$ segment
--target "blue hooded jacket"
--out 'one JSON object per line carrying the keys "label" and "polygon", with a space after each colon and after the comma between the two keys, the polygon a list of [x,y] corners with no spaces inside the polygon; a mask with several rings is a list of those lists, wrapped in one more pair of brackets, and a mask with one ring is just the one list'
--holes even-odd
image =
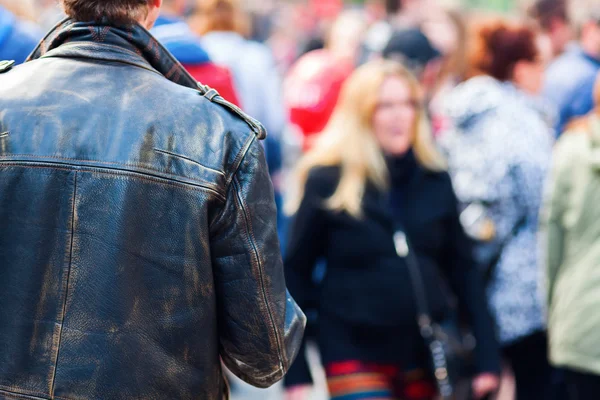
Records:
{"label": "blue hooded jacket", "polygon": [[36,46],[38,42],[42,37],[42,32],[38,30],[36,26],[30,23],[18,20],[14,15],[0,5],[0,60],[13,60],[18,64],[23,63]]}
{"label": "blue hooded jacket", "polygon": [[595,81],[600,69],[600,60],[587,54],[579,47],[573,47],[558,58],[551,64],[546,72],[546,81],[544,91],[544,97],[559,109],[559,121],[555,127],[557,137],[566,130],[569,123],[575,118],[588,114],[594,107],[594,98],[593,94]]}
{"label": "blue hooded jacket", "polygon": [[179,62],[185,65],[197,65],[211,62],[208,54],[201,45],[201,38],[194,33],[183,20],[173,17],[163,15],[159,17],[151,31],[154,36],[172,53]]}

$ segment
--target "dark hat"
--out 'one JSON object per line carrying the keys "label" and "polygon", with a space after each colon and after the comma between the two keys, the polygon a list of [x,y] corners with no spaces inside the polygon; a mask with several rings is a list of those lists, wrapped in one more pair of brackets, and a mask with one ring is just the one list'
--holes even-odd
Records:
{"label": "dark hat", "polygon": [[395,59],[401,61],[411,70],[420,69],[424,68],[429,62],[440,57],[441,53],[433,46],[425,34],[419,29],[414,28],[394,32],[391,37],[388,43],[383,50],[383,57],[387,59]]}

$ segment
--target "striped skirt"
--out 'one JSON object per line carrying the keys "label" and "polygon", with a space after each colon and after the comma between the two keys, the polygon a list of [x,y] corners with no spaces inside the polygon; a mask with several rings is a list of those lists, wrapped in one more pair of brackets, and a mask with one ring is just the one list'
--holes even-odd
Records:
{"label": "striped skirt", "polygon": [[347,361],[349,362],[332,363],[326,367],[327,379],[331,400],[431,400],[435,398],[436,394],[435,384],[427,378],[423,371],[414,371],[406,373],[396,366],[369,364],[357,361]]}

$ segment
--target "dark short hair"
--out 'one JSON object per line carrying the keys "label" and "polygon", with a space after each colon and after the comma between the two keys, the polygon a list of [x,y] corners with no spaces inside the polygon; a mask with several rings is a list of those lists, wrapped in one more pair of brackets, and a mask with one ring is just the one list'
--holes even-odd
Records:
{"label": "dark short hair", "polygon": [[537,0],[531,7],[529,10],[529,16],[536,20],[542,29],[546,30],[550,29],[551,25],[554,20],[559,20],[569,24],[569,14],[567,0]]}
{"label": "dark short hair", "polygon": [[127,23],[133,23],[146,13],[150,0],[61,0],[66,14],[77,21],[95,21],[103,19],[116,22]]}
{"label": "dark short hair", "polygon": [[392,15],[400,11],[402,7],[401,0],[386,0],[385,3],[386,7],[386,11],[388,15]]}
{"label": "dark short hair", "polygon": [[515,65],[521,61],[535,61],[539,52],[536,41],[537,33],[535,29],[523,23],[512,23],[502,20],[483,21],[473,26],[470,34],[469,53],[469,76],[483,75],[489,75],[501,81],[507,81],[511,79]]}

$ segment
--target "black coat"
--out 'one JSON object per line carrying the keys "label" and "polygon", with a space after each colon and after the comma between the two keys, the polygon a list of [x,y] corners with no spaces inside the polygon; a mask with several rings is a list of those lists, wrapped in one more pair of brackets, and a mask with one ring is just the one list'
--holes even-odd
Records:
{"label": "black coat", "polygon": [[[427,288],[428,301],[433,317],[440,320],[452,310],[452,299],[457,299],[478,340],[477,367],[482,372],[498,372],[500,368],[498,349],[491,318],[488,311],[481,277],[472,257],[472,244],[460,225],[456,199],[448,173],[431,173],[418,166],[411,152],[405,158],[389,162],[393,185],[387,194],[368,184],[363,201],[363,218],[357,219],[344,212],[335,212],[326,208],[324,201],[334,192],[339,180],[339,167],[321,167],[311,171],[305,189],[305,196],[291,226],[285,263],[287,280],[290,291],[303,307],[310,308],[318,298],[319,320],[318,340],[324,363],[351,360],[399,364],[405,367],[422,367],[426,354],[416,324],[416,306],[405,260],[397,256],[393,239],[394,231],[402,225],[417,256]],[[326,274],[317,292],[312,279],[313,266],[321,258],[328,264]],[[288,378],[288,385],[304,381],[304,360],[299,359]]]}

